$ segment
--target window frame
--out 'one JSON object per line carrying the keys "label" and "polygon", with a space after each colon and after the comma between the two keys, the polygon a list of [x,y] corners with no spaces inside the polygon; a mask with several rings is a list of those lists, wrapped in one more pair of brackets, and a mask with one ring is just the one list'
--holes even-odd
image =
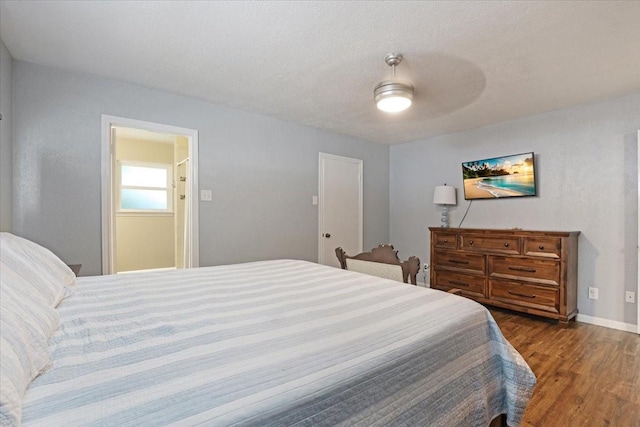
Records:
{"label": "window frame", "polygon": [[[117,178],[116,185],[117,189],[116,212],[130,214],[150,214],[165,215],[174,213],[174,194],[173,165],[169,163],[148,162],[124,160],[117,160]],[[122,209],[122,189],[167,191],[167,209]],[[122,185],[122,166],[143,167],[157,169],[164,169],[167,173],[167,182],[165,187],[154,187],[140,186]]]}

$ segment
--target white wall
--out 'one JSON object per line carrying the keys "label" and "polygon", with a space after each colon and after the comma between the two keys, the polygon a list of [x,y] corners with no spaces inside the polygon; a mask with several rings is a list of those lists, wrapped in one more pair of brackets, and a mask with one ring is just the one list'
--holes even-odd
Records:
{"label": "white wall", "polygon": [[[624,290],[635,291],[637,286],[637,237],[638,233],[637,156],[636,133],[640,126],[640,92],[615,99],[537,115],[463,132],[391,147],[390,186],[390,241],[407,253],[415,253],[425,262],[429,262],[429,226],[439,226],[440,208],[432,204],[433,188],[445,182],[458,188],[458,205],[450,211],[451,226],[458,226],[468,204],[462,192],[461,162],[531,151],[535,151],[538,197],[474,201],[462,227],[473,228],[519,228],[541,230],[581,230],[579,241],[579,286],[578,307],[581,314],[632,324],[637,322],[636,305],[624,303]],[[599,287],[599,300],[588,300],[588,286]]]}
{"label": "white wall", "polygon": [[0,123],[0,231],[12,231],[12,76],[13,60],[4,43],[0,39],[0,112],[2,116]]}
{"label": "white wall", "polygon": [[13,77],[14,105],[14,187],[14,231],[50,248],[68,263],[83,263],[82,274],[99,274],[101,269],[100,188],[100,160],[101,114],[107,114],[199,130],[199,187],[213,190],[213,202],[200,202],[200,266],[285,257],[317,261],[318,210],[311,202],[318,189],[318,153],[323,152],[364,159],[364,247],[370,248],[389,239],[389,147],[258,115],[218,106],[193,99],[75,72],[69,72],[14,60]]}

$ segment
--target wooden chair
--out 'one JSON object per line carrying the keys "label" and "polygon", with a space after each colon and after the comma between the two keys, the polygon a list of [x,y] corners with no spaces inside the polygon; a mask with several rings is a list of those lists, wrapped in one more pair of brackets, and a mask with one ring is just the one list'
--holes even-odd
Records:
{"label": "wooden chair", "polygon": [[360,272],[399,281],[406,283],[410,280],[412,285],[417,285],[416,276],[420,269],[420,261],[418,257],[412,256],[406,261],[401,261],[398,257],[397,252],[391,244],[380,244],[377,248],[373,248],[370,252],[364,252],[354,256],[348,256],[341,247],[335,249],[336,255],[340,263],[342,269]]}

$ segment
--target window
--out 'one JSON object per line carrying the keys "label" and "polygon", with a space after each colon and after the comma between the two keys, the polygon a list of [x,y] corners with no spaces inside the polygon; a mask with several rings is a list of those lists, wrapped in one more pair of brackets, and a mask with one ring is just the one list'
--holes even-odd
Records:
{"label": "window", "polygon": [[161,164],[119,161],[119,196],[118,211],[123,212],[172,212],[172,170],[170,164]]}

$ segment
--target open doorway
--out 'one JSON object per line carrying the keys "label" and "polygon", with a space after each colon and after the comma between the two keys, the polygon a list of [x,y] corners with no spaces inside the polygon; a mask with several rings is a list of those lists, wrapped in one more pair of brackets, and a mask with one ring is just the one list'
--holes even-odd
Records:
{"label": "open doorway", "polygon": [[198,267],[197,198],[191,195],[197,195],[197,131],[152,123],[107,116],[103,116],[103,187],[102,191],[103,209],[103,274],[107,274],[164,269],[189,268]]}

